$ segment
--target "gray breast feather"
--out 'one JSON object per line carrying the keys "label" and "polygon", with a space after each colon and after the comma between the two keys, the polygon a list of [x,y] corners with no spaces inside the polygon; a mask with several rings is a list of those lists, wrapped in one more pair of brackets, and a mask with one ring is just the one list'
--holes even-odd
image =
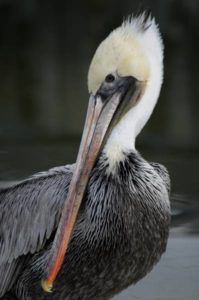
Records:
{"label": "gray breast feather", "polygon": [[162,179],[165,184],[165,185],[167,189],[169,195],[170,193],[171,185],[170,181],[170,177],[167,169],[164,165],[154,162],[150,162],[150,164],[155,170]]}
{"label": "gray breast feather", "polygon": [[0,266],[6,263],[10,263],[22,255],[29,253],[33,253],[39,250],[50,236],[57,226],[61,214],[63,203],[66,197],[73,170],[73,166],[65,166],[52,169],[47,172],[37,174],[11,187],[0,190]]}

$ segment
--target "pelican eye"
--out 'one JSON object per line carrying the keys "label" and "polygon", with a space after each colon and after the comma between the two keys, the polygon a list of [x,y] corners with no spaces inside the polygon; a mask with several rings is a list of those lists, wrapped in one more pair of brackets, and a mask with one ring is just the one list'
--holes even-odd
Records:
{"label": "pelican eye", "polygon": [[115,76],[111,74],[109,74],[105,77],[105,81],[108,83],[111,83],[115,81]]}

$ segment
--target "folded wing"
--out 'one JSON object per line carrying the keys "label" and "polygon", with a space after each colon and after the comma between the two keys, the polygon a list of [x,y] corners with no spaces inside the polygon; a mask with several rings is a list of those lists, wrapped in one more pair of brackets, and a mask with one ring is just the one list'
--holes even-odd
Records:
{"label": "folded wing", "polygon": [[69,166],[58,167],[45,172],[39,173],[11,187],[0,189],[0,270],[4,272],[0,272],[0,296],[4,294],[6,290],[11,288],[13,281],[13,276],[19,268],[20,261],[23,260],[23,256],[29,253],[34,253],[40,250],[51,236],[57,227],[61,214],[63,205],[67,195],[69,185],[73,171],[74,165],[67,165]]}

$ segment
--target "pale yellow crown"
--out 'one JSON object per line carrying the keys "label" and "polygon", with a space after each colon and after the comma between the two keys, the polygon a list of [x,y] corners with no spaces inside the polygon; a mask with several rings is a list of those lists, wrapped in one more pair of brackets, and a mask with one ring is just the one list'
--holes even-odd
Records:
{"label": "pale yellow crown", "polygon": [[116,29],[99,45],[91,62],[88,74],[88,88],[89,92],[96,93],[96,92],[105,78],[107,74],[116,72],[121,76],[133,76],[139,80],[146,81],[149,79],[151,70],[150,61],[150,55],[156,55],[158,59],[162,60],[162,44],[158,29],[154,19],[148,18],[147,21],[144,13],[140,17],[130,18],[126,21],[118,28]]}

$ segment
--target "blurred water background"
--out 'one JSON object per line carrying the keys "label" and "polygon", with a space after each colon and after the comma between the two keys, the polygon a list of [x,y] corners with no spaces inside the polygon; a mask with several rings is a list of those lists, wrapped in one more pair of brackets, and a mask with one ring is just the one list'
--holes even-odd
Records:
{"label": "blurred water background", "polygon": [[140,1],[134,0],[112,1],[96,0],[72,1],[0,0],[0,186],[6,182],[21,179],[35,172],[75,161],[82,130],[88,100],[87,83],[87,73],[89,64],[96,48],[112,29],[119,26],[124,16],[146,8],[151,10],[160,26],[165,46],[165,71],[164,82],[159,102],[149,122],[138,139],[137,147],[146,159],[163,163],[169,170],[172,181],[172,217],[171,232],[167,251],[158,266],[141,282],[114,298],[116,300],[199,300],[199,178],[198,174],[199,166],[199,72],[199,0],[191,0]]}

